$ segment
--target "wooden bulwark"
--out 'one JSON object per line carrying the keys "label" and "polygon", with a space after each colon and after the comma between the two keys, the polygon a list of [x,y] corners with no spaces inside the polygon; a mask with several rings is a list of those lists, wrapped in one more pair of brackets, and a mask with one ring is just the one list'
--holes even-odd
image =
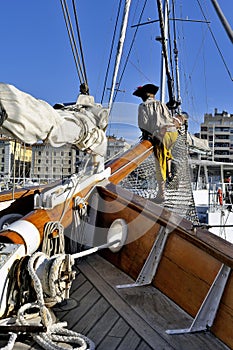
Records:
{"label": "wooden bulwark", "polygon": [[[136,279],[144,264],[161,226],[167,227],[170,232],[153,284],[194,318],[222,264],[233,267],[233,249],[231,244],[200,228],[194,230],[192,223],[157,205],[115,185],[152,152],[151,143],[147,141],[143,141],[134,148],[127,152],[123,158],[106,165],[111,168],[112,174],[108,179],[112,182],[105,187],[96,187],[99,198],[99,205],[94,226],[101,229],[101,238],[105,243],[108,230],[113,221],[120,218],[126,221],[128,229],[128,236],[126,244],[119,253],[114,254],[109,251],[102,252],[104,256],[134,279]],[[67,227],[73,222],[73,203],[72,199],[67,207],[65,202],[52,209],[38,209],[34,210],[32,205],[33,194],[26,196],[31,204],[24,207],[29,211],[23,213],[23,219],[29,221],[37,227],[43,241],[43,233],[45,224],[50,221],[59,221],[62,216],[62,226]],[[233,349],[233,339],[232,335],[233,317],[233,279],[231,273],[223,295],[217,315],[211,331],[225,343]],[[87,196],[91,188],[97,184],[93,183],[75,196]],[[8,233],[11,240],[16,243],[23,243],[13,239],[14,232],[5,231],[1,233],[2,237]],[[21,198],[21,205],[27,201]],[[17,213],[16,202],[14,208]],[[13,207],[5,209],[11,211]],[[142,147],[145,151],[142,155]]]}
{"label": "wooden bulwark", "polygon": [[[103,252],[103,256],[132,277],[136,279],[150,251],[161,225],[169,228],[170,232],[153,284],[193,317],[195,317],[223,262],[232,269],[233,265],[233,245],[203,229],[199,228],[194,230],[191,222],[185,220],[155,204],[116,186],[108,185],[107,188],[98,188],[99,194],[102,199],[97,217],[97,226],[102,225],[107,229],[115,219],[122,218],[127,222],[128,230],[128,242],[119,253]],[[233,349],[233,338],[232,334],[233,322],[233,276],[231,272],[211,331],[231,348]],[[175,328],[181,328],[177,324]]]}

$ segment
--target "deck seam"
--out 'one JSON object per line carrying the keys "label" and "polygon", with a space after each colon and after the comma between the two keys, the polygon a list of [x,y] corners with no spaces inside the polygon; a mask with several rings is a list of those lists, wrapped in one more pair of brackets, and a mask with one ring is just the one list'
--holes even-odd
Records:
{"label": "deck seam", "polygon": [[[133,328],[136,334],[145,341],[145,343],[153,349],[155,344],[155,335],[162,341],[171,349],[175,349],[170,343],[159,334],[156,330],[152,328],[150,324],[145,320],[134,310],[129,306],[107,281],[105,281],[101,275],[90,265],[88,261],[85,261],[85,265],[80,264],[78,267],[85,276],[89,282],[93,284],[93,279],[89,278],[88,274],[95,275],[95,283],[96,281],[95,287],[110,304],[119,315],[119,316],[123,318],[131,329],[133,325]],[[120,302],[128,310],[124,310],[124,315],[120,314],[119,313],[115,302]],[[115,295],[115,300],[111,300],[108,294],[112,294],[113,292]],[[140,329],[139,323],[144,325],[148,332],[144,331],[143,327]],[[127,316],[129,314],[133,315],[133,318],[138,321],[132,322],[132,317]]]}

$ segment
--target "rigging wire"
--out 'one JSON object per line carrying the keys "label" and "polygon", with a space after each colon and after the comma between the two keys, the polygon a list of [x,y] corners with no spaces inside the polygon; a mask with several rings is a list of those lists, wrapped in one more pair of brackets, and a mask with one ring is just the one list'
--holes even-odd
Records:
{"label": "rigging wire", "polygon": [[117,13],[116,22],[115,24],[113,36],[111,46],[109,58],[106,72],[105,77],[104,83],[102,96],[101,101],[101,105],[103,102],[104,96],[106,88],[107,81],[110,67],[110,65],[112,57],[113,49],[116,36],[118,22],[119,20],[120,12],[122,1],[123,0],[120,0]]}
{"label": "rigging wire", "polygon": [[[197,54],[196,54],[193,65],[191,69],[188,68],[190,59],[190,50],[188,50],[184,26],[184,22],[191,21],[187,19],[186,21],[181,20],[179,27],[177,27],[178,30],[179,44],[182,54],[180,57],[180,65],[182,68],[181,74],[182,82],[182,97],[185,102],[186,109],[189,110],[189,117],[195,125],[199,128],[200,124],[200,116],[197,116],[198,112],[197,107],[198,103],[196,103],[195,90],[193,83],[193,72],[196,66],[198,57],[202,48],[204,43],[205,37],[203,37]],[[182,20],[184,18],[183,9],[183,3],[181,0],[179,10],[179,16]],[[193,20],[190,22],[200,22],[205,23],[207,22],[202,20],[200,21]],[[206,105],[207,111],[208,109],[208,105]],[[205,31],[204,34],[208,31]]]}
{"label": "rigging wire", "polygon": [[169,49],[169,55],[171,74],[172,80],[174,83],[174,70],[173,61],[172,56],[173,58],[172,51],[172,47],[171,32],[170,21],[169,19],[170,11],[168,3],[168,1],[167,0],[165,1],[165,5],[167,8],[168,17],[167,20],[168,32],[168,36],[167,40]]}
{"label": "rigging wire", "polygon": [[208,27],[209,30],[213,40],[214,40],[215,45],[219,53],[226,70],[232,82],[233,80],[233,78],[229,69],[225,60],[222,52],[220,48],[213,32],[207,19],[202,6],[199,0],[197,0],[199,6],[203,16],[207,23]]}
{"label": "rigging wire", "polygon": [[72,0],[73,9],[75,20],[77,33],[79,46],[80,50],[82,64],[83,68],[84,78],[85,79],[84,81],[88,86],[87,79],[87,75],[84,61],[84,57],[82,45],[81,36],[79,28],[78,19],[77,10],[75,2],[75,0]]}
{"label": "rigging wire", "polygon": [[115,66],[112,80],[109,101],[108,106],[109,104],[109,110],[111,110],[113,104],[115,85],[116,87],[116,81],[118,74],[120,64],[122,55],[123,47],[125,39],[126,31],[128,23],[129,12],[131,3],[131,0],[125,0],[124,10],[123,19],[121,26],[120,35],[118,45],[118,49],[115,61]]}
{"label": "rigging wire", "polygon": [[[176,80],[175,78],[176,84],[176,100],[177,100],[179,105],[181,105],[181,100],[182,102],[180,91],[180,84],[179,69],[178,54],[177,39],[176,22],[177,21],[173,20],[173,37],[174,35],[173,42],[174,46],[173,53],[174,51],[175,68]],[[175,9],[175,2],[176,1],[172,0],[172,12],[173,18],[176,18]],[[179,109],[181,108],[179,107],[178,107]]]}
{"label": "rigging wire", "polygon": [[[78,51],[77,45],[73,28],[71,18],[69,12],[68,6],[66,0],[60,0],[61,5],[62,7],[63,15],[65,22],[70,42],[71,48],[73,55],[76,67],[76,68],[80,83],[84,83],[83,82],[87,84],[86,73],[84,62],[83,61],[83,65],[81,62],[80,55]],[[77,20],[77,15],[75,15],[76,19],[76,27],[78,34],[80,50],[82,52],[81,40],[80,37],[79,28]],[[83,52],[82,55],[83,57]]]}
{"label": "rigging wire", "polygon": [[[133,36],[129,50],[124,64],[122,72],[118,81],[118,86],[119,88],[122,81],[127,65],[128,64],[130,55],[135,41],[138,30],[138,26],[137,26]],[[138,23],[140,23],[141,20],[147,3],[147,0],[145,0],[144,3],[141,13],[139,17]],[[115,95],[114,96],[113,101],[114,103],[118,92],[118,91],[115,91]]]}
{"label": "rigging wire", "polygon": [[167,104],[169,109],[176,109],[178,105],[177,101],[175,100],[174,93],[174,82],[171,75],[169,67],[167,53],[166,40],[165,33],[164,18],[163,13],[162,4],[161,0],[157,0],[157,3],[159,18],[161,35],[161,39],[163,55],[164,62],[166,74],[167,76],[167,85],[168,91],[169,101]]}

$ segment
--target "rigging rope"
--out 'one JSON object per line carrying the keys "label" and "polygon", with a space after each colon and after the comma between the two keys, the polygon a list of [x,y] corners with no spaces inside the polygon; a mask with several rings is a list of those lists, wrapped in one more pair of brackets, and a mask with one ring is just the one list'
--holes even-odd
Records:
{"label": "rigging rope", "polygon": [[[91,340],[85,336],[79,333],[66,329],[67,323],[65,322],[61,322],[55,323],[53,319],[52,314],[48,307],[45,305],[43,288],[40,280],[35,270],[36,261],[37,261],[41,258],[47,258],[42,252],[36,252],[29,258],[28,265],[28,271],[31,277],[36,294],[37,300],[34,302],[26,303],[19,308],[16,320],[16,325],[23,326],[29,326],[39,322],[46,328],[46,332],[34,333],[30,333],[31,336],[36,343],[46,350],[63,350],[64,348],[63,344],[70,345],[68,349],[79,350],[95,350],[95,345]],[[60,266],[59,262],[64,259],[64,255],[60,255],[56,256],[51,268],[49,276],[49,285],[54,296],[58,295],[57,286],[57,280],[56,265]],[[7,345],[0,349],[1,350],[13,350],[17,337],[17,333],[11,334]],[[38,314],[34,309],[39,309],[40,322],[38,319]],[[34,323],[29,323],[27,320],[29,315],[31,321],[33,321],[34,316]],[[61,342],[63,345],[59,345]],[[78,345],[75,347],[72,345]]]}
{"label": "rigging rope", "polygon": [[213,39],[216,47],[219,53],[226,70],[231,80],[232,82],[233,80],[233,78],[229,69],[225,60],[222,52],[219,46],[214,34],[212,30],[205,14],[202,6],[199,0],[197,0],[198,3],[203,16],[208,26],[208,28]]}
{"label": "rigging rope", "polygon": [[114,73],[113,76],[112,80],[110,96],[108,106],[109,104],[109,108],[111,111],[113,101],[115,85],[116,85],[116,81],[118,73],[120,63],[122,54],[123,47],[125,39],[127,25],[128,21],[129,11],[131,3],[131,0],[125,0],[124,12],[122,24],[121,28],[119,41],[118,46],[118,52],[116,56]]}
{"label": "rigging rope", "polygon": [[73,8],[75,12],[76,29],[78,34],[78,38],[79,46],[81,53],[81,59],[78,49],[72,24],[71,18],[69,12],[69,11],[66,0],[60,0],[61,5],[62,7],[63,15],[65,22],[70,42],[73,55],[80,83],[85,83],[88,85],[85,66],[84,63],[84,59],[82,47],[81,42],[80,32],[79,29],[77,16],[76,9],[75,5],[73,3]]}
{"label": "rigging rope", "polygon": [[[174,39],[173,37],[174,47],[173,51],[174,53],[175,68],[176,80],[175,78],[176,86],[176,99],[179,105],[178,107],[178,111],[180,114],[181,110],[180,106],[181,104],[180,85],[179,71],[178,56],[177,38],[176,27],[176,22],[177,21],[173,20],[173,33]],[[175,11],[175,4],[174,0],[172,0],[172,12],[173,18],[176,18]]]}
{"label": "rigging rope", "polygon": [[79,45],[81,57],[83,69],[84,77],[84,81],[88,86],[88,83],[86,71],[84,60],[84,56],[83,51],[81,38],[79,26],[78,21],[77,9],[76,7],[75,0],[72,0],[74,16],[75,16],[76,29],[77,31]]}
{"label": "rigging rope", "polygon": [[109,59],[104,82],[103,91],[101,101],[101,105],[103,102],[104,97],[107,81],[108,75],[110,67],[110,64],[112,56],[113,50],[116,34],[118,21],[119,19],[120,12],[122,1],[123,0],[120,0],[117,13],[116,22],[115,24],[113,36],[111,46]]}
{"label": "rigging rope", "polygon": [[163,56],[165,67],[167,78],[167,84],[168,90],[169,100],[168,104],[170,109],[175,109],[177,106],[177,102],[175,101],[174,92],[174,86],[172,77],[170,71],[169,67],[167,54],[166,39],[165,32],[164,19],[161,0],[157,0],[157,4],[159,17],[160,26],[161,34],[161,40],[162,46]]}
{"label": "rigging rope", "polygon": [[63,254],[65,253],[64,234],[64,227],[60,224],[62,223],[55,221],[57,222],[47,222],[44,229],[44,233],[42,247],[42,252],[49,256],[51,256],[57,254]]}
{"label": "rigging rope", "polygon": [[76,332],[65,329],[66,323],[60,323],[54,324],[51,316],[48,309],[45,305],[43,295],[43,291],[41,283],[35,271],[34,266],[36,260],[40,257],[42,253],[38,252],[31,256],[28,265],[29,272],[34,283],[34,287],[37,295],[37,302],[33,305],[28,304],[24,305],[23,309],[20,309],[18,313],[18,319],[21,324],[25,324],[25,322],[23,314],[25,310],[35,307],[39,308],[41,320],[43,325],[47,326],[47,332],[36,335],[32,335],[33,339],[40,345],[45,349],[58,350],[63,350],[64,348],[55,343],[61,341],[67,343],[71,343],[80,345],[76,348],[71,349],[83,350],[87,349],[87,344],[91,350],[95,348],[94,344],[91,340],[84,336]]}
{"label": "rigging rope", "polygon": [[[119,88],[125,72],[127,65],[128,64],[130,55],[135,41],[138,30],[138,27],[136,27],[136,29],[134,33],[130,47],[126,58],[125,64],[124,64],[122,72],[119,79],[118,80],[118,88]],[[146,3],[147,5],[147,0],[145,0],[143,7],[143,8],[139,17],[138,23],[140,23],[141,20],[145,9]],[[118,91],[115,91],[115,96],[114,94],[113,102],[115,101]]]}

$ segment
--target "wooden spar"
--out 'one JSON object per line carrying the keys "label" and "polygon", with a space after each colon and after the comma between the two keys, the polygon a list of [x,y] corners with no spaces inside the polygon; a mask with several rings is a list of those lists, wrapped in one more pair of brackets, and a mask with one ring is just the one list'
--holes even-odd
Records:
{"label": "wooden spar", "polygon": [[[231,243],[224,240],[204,229],[198,228],[194,230],[191,222],[147,200],[129,192],[119,186],[109,184],[104,188],[99,186],[98,190],[101,200],[96,222],[97,227],[104,227],[107,232],[113,221],[120,218],[126,221],[128,232],[127,242],[118,253],[113,253],[109,250],[102,251],[101,255],[114,265],[136,280],[149,254],[161,226],[169,228],[168,238],[156,273],[151,283],[192,316],[195,317],[213,282],[222,264],[233,268],[233,247]],[[229,277],[211,330],[216,336],[233,349],[232,329],[233,325],[233,273]]]}
{"label": "wooden spar", "polygon": [[[22,219],[30,223],[36,227],[39,232],[40,238],[40,243],[42,243],[44,235],[44,228],[47,223],[53,221],[53,222],[57,221],[61,223],[65,228],[69,226],[72,222],[73,216],[73,204],[74,206],[73,200],[70,200],[68,203],[64,202],[58,205],[51,209],[35,209],[35,211],[32,207],[30,212],[22,217]],[[9,242],[17,244],[26,244],[20,233],[9,229],[6,229],[0,232],[0,242]],[[96,183],[92,183],[80,192],[75,194],[72,199],[73,199],[78,196],[81,197],[85,197],[91,189]],[[4,214],[12,213],[11,208],[10,207],[4,210]],[[17,211],[16,206],[14,203],[15,211]],[[65,209],[65,215],[63,215]],[[22,200],[21,203],[22,206]]]}
{"label": "wooden spar", "polygon": [[118,158],[113,160],[106,163],[106,168],[109,167],[111,168],[111,175],[108,180],[114,184],[117,184],[131,172],[147,158],[153,151],[153,147],[151,142],[147,140],[144,140],[139,143],[124,153]]}
{"label": "wooden spar", "polygon": [[[24,214],[22,219],[29,222],[35,226],[39,232],[40,238],[40,243],[43,241],[44,229],[46,223],[50,221],[59,221],[65,208],[66,211],[61,223],[66,229],[72,222],[73,216],[73,199],[78,196],[82,198],[87,195],[96,184],[95,180],[80,192],[74,195],[67,208],[65,202],[56,206],[52,209],[33,209],[32,205],[28,206],[28,203],[25,205],[26,201],[21,198],[19,202],[20,207],[24,205],[28,207],[29,212]],[[106,168],[111,168],[111,174],[108,180],[115,184],[119,183],[119,182],[139,165],[145,159],[152,153],[152,143],[144,140],[124,153],[121,157],[111,161],[106,164]],[[25,244],[25,242],[20,234],[9,229],[1,232],[0,235],[0,241],[10,242],[18,244]],[[1,215],[6,215],[12,213],[21,212],[21,208],[17,210],[17,200],[13,205],[3,211]],[[32,189],[22,195],[33,199],[33,191]],[[51,186],[47,187],[51,189]]]}
{"label": "wooden spar", "polygon": [[37,191],[41,192],[42,190],[51,188],[61,184],[61,180],[54,182],[51,184],[44,185],[32,186],[25,188],[18,188],[14,190],[14,195],[12,191],[13,190],[8,190],[0,192],[0,202],[4,202],[13,200],[30,195],[34,193]]}

